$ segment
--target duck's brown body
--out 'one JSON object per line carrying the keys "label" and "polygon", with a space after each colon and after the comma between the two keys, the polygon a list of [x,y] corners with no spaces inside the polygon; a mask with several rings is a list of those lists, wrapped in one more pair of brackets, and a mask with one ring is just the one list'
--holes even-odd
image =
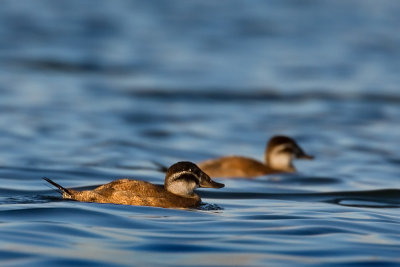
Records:
{"label": "duck's brown body", "polygon": [[143,181],[124,179],[120,179],[104,185],[100,186],[93,190],[79,191],[68,189],[69,194],[65,192],[63,193],[63,197],[79,201],[86,202],[111,203],[129,205],[150,206],[154,206],[168,208],[175,208],[179,207],[184,208],[190,208],[197,207],[201,201],[198,195],[194,193],[192,197],[184,197],[173,194],[164,189],[164,187],[160,185],[156,185]]}
{"label": "duck's brown body", "polygon": [[248,178],[277,173],[292,173],[297,171],[292,162],[292,160],[296,158],[312,159],[314,156],[307,155],[298,145],[293,139],[285,136],[274,136],[268,143],[264,156],[266,161],[262,162],[250,158],[238,156],[227,156],[208,160],[198,163],[198,166],[211,177],[238,178]]}
{"label": "duck's brown body", "polygon": [[182,161],[174,164],[167,169],[164,185],[155,185],[148,182],[138,180],[120,179],[98,187],[93,190],[78,191],[70,189],[67,189],[47,178],[42,178],[60,190],[62,194],[63,198],[84,202],[110,203],[127,205],[150,206],[169,208],[195,208],[201,203],[201,199],[194,191],[197,187],[210,188],[221,188],[225,185],[214,181],[197,166],[194,163]]}
{"label": "duck's brown body", "polygon": [[244,157],[236,156],[227,156],[198,163],[198,166],[206,173],[211,177],[229,177],[233,178],[244,177],[254,177],[269,174],[280,172],[272,169],[263,163],[253,159]]}

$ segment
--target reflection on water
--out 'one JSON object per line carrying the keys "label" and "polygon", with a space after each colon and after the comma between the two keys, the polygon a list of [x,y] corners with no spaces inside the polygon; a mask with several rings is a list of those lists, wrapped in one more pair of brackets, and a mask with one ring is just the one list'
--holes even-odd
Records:
{"label": "reflection on water", "polygon": [[[400,4],[395,0],[330,2],[326,1],[221,1],[215,2],[195,1],[120,1],[116,2],[46,1],[6,1],[0,10],[0,257],[3,266],[76,266],[81,265],[114,266],[192,266],[339,265],[398,265],[400,249],[399,210],[400,205],[399,170],[400,95],[398,90],[400,62],[400,41],[398,37]],[[200,161],[217,156],[235,154],[262,159],[267,140],[276,133],[294,137],[307,152],[316,156],[315,161],[295,161],[299,174],[279,174],[250,179],[223,180],[225,188],[217,190],[198,189],[204,203],[199,209],[170,209],[76,202],[64,200],[40,178],[46,176],[75,189],[91,189],[117,178],[130,177],[162,184],[164,179],[163,167],[180,160]]]}

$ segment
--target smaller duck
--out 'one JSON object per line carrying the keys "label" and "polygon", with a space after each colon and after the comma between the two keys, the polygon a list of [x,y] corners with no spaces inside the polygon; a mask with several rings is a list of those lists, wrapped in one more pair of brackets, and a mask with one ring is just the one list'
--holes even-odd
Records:
{"label": "smaller duck", "polygon": [[254,177],[263,175],[283,172],[288,173],[297,172],[292,162],[293,159],[313,159],[314,157],[305,153],[299,145],[290,137],[278,135],[271,138],[267,145],[265,152],[265,163],[250,158],[238,156],[230,156],[207,160],[199,163],[198,166],[211,177],[231,178],[240,177]]}
{"label": "smaller duck", "polygon": [[193,208],[198,207],[201,202],[200,197],[193,190],[199,187],[210,188],[221,188],[225,185],[214,181],[195,164],[191,162],[177,162],[168,168],[166,173],[164,185],[155,185],[144,181],[124,179],[117,180],[98,187],[93,190],[78,191],[70,189],[67,189],[47,178],[42,178],[60,190],[62,194],[63,198],[84,202],[110,203],[127,205],[150,206],[166,208]]}

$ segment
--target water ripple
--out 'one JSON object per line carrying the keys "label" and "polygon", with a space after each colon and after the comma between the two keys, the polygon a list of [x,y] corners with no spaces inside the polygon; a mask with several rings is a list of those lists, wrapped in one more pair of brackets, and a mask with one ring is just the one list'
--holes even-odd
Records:
{"label": "water ripple", "polygon": [[[0,12],[0,256],[1,266],[350,266],[400,266],[399,167],[400,97],[399,93],[400,41],[398,37],[400,6],[397,0],[369,1],[228,1],[151,1],[89,1],[71,0],[47,1],[2,0]],[[219,190],[198,188],[203,204],[197,209],[176,209],[76,202],[63,199],[40,178],[46,176],[76,190],[91,189],[119,178],[128,177],[162,184],[166,167],[179,160],[198,162],[209,158],[236,154],[262,160],[266,142],[277,133],[292,136],[307,152],[317,155],[314,161],[294,161],[298,173],[269,175],[252,179],[224,179],[226,186]]]}

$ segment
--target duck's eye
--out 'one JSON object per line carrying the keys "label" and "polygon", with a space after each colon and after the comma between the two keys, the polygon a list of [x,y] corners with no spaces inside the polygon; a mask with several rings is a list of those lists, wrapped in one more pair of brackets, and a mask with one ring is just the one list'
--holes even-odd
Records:
{"label": "duck's eye", "polygon": [[293,148],[291,147],[285,147],[278,152],[280,153],[292,153],[293,152]]}

